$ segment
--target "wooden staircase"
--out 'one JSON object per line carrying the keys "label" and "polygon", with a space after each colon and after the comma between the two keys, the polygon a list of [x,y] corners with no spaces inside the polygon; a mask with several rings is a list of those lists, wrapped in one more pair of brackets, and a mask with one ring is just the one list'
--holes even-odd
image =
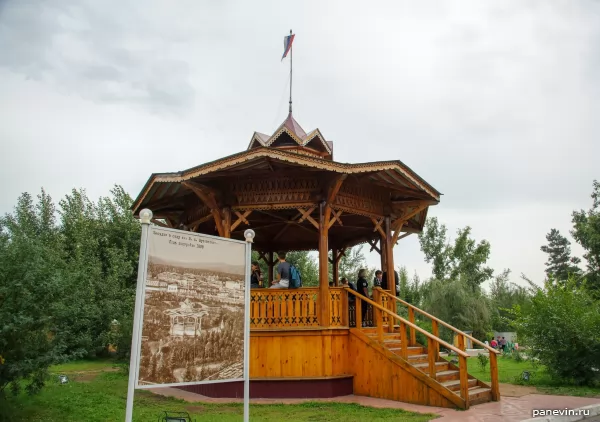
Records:
{"label": "wooden staircase", "polygon": [[[356,356],[361,356],[361,363],[355,366],[354,374],[354,390],[355,394],[441,407],[455,407],[466,409],[473,405],[500,400],[497,367],[497,351],[433,316],[378,288],[374,292],[374,300],[370,300],[355,292],[347,290],[356,297],[356,328],[350,328],[350,353]],[[468,356],[465,345],[467,339],[487,350],[490,358],[491,385],[468,374]],[[452,330],[458,338],[458,347],[447,343],[439,337],[439,325]],[[373,309],[373,327],[362,327],[361,308],[365,302]],[[415,316],[418,312],[432,322],[432,333],[428,332],[415,324]],[[440,346],[455,353],[458,358],[458,366],[439,355]],[[408,320],[395,312],[397,302],[408,308]],[[416,340],[417,331],[427,338],[427,345],[419,344]]]}
{"label": "wooden staircase", "polygon": [[[435,379],[442,387],[451,391],[460,398],[460,373],[459,368],[441,356],[435,363]],[[492,390],[490,386],[483,382],[469,375],[468,380],[469,405],[471,406],[492,401]],[[414,368],[420,371],[426,376],[428,376],[429,360],[427,348],[421,345],[407,347],[407,362]],[[384,333],[384,346],[391,352],[401,358],[402,353],[400,327],[395,326],[393,331]],[[375,327],[360,328],[370,339],[376,341],[377,333]],[[389,331],[389,327],[384,328]]]}

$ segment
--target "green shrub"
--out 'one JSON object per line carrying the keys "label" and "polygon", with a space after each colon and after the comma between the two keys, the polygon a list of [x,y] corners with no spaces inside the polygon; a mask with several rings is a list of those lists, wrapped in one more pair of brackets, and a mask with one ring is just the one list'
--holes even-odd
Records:
{"label": "green shrub", "polygon": [[478,355],[478,362],[482,370],[482,371],[486,371],[487,366],[489,363],[489,358],[487,355],[480,353]]}
{"label": "green shrub", "polygon": [[552,285],[548,283],[533,296],[531,306],[525,313],[517,307],[515,311],[516,318],[515,323],[521,339],[526,341],[528,348],[527,354],[532,359],[538,358],[540,364],[544,365],[549,373],[556,378],[579,385],[594,385],[599,381],[600,373],[596,370],[600,361],[600,301],[592,297],[588,291],[577,286],[576,281],[570,281],[564,285]]}

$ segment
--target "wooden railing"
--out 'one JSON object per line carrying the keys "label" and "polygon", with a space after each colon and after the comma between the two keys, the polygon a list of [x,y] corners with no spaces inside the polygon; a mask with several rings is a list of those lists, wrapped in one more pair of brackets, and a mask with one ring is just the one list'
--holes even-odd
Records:
{"label": "wooden railing", "polygon": [[[374,313],[375,324],[377,328],[377,340],[384,345],[383,316],[386,314],[390,321],[398,321],[400,329],[401,341],[401,357],[407,360],[409,343],[407,337],[407,328],[423,334],[428,340],[427,350],[428,356],[428,374],[431,378],[436,379],[436,362],[438,361],[440,345],[455,352],[459,358],[460,396],[465,401],[465,408],[469,409],[469,393],[467,363],[468,353],[448,343],[418,326],[413,322],[407,320],[386,308],[381,303],[377,303],[370,299],[348,288],[347,293],[356,296],[356,323],[357,327],[361,327],[361,310],[365,303],[372,306]],[[381,300],[382,295],[378,294],[378,299]],[[379,293],[384,292],[379,288]]]}
{"label": "wooden railing", "polygon": [[330,321],[329,325],[332,327],[348,327],[349,313],[349,306],[348,295],[343,287],[329,287],[330,304],[329,302],[330,310]]}
{"label": "wooden railing", "polygon": [[330,321],[321,321],[321,316],[319,310],[319,288],[284,289],[251,289],[250,310],[250,329],[292,329],[308,327],[348,327],[348,295],[344,288],[329,288]]}
{"label": "wooden railing", "polygon": [[[415,313],[420,314],[431,320],[432,326],[432,333],[435,337],[439,337],[439,325],[446,327],[457,335],[459,349],[464,352],[466,349],[465,344],[467,338],[489,352],[490,368],[491,384],[492,400],[498,401],[500,396],[499,391],[499,382],[498,375],[497,356],[500,352],[449,324],[415,306],[401,299],[394,296],[382,289],[379,289],[378,295],[382,296],[400,303],[408,309],[408,319],[411,324],[415,325]],[[410,344],[416,344],[416,334],[415,330],[412,326],[410,329]]]}

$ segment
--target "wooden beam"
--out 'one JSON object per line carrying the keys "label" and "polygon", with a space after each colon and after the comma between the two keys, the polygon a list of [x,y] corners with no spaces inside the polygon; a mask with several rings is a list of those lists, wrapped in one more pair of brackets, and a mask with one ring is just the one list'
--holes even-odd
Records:
{"label": "wooden beam", "polygon": [[249,220],[248,222],[247,217],[251,214],[252,210],[245,210],[243,214],[238,211],[234,211],[235,215],[238,217],[236,221],[231,224],[231,231],[234,231],[236,227],[242,223],[243,221],[246,225],[250,225]]}
{"label": "wooden beam", "polygon": [[369,245],[371,245],[371,248],[369,252],[371,252],[374,250],[380,254],[381,254],[381,249],[377,247],[377,242],[374,238],[373,240],[368,240]]}
{"label": "wooden beam", "polygon": [[325,223],[329,226],[329,222],[332,208],[331,207],[344,181],[347,177],[347,174],[341,174],[334,178],[328,191],[327,196],[325,208]]}
{"label": "wooden beam", "polygon": [[428,204],[422,204],[411,211],[402,215],[399,219],[402,220],[406,221],[410,219],[425,209],[430,205]]}
{"label": "wooden beam", "polygon": [[435,205],[439,202],[432,200],[415,200],[409,199],[411,200],[393,200],[390,202],[394,205],[400,205],[409,207],[425,205]]}
{"label": "wooden beam", "polygon": [[401,232],[402,227],[406,222],[407,221],[398,220],[393,224],[392,231],[393,229],[392,245],[396,245]]}
{"label": "wooden beam", "polygon": [[332,210],[332,217],[330,220],[328,227],[329,229],[337,221],[339,222],[340,226],[343,226],[343,224],[340,218],[340,217],[343,212],[342,210],[337,210],[339,211]]}
{"label": "wooden beam", "polygon": [[196,226],[197,226],[213,218],[213,217],[212,213],[209,213],[209,214],[201,218],[188,223],[188,225],[193,227]]}
{"label": "wooden beam", "polygon": [[381,218],[379,221],[374,218],[371,218],[372,221],[375,227],[373,230],[375,233],[377,230],[384,239],[386,238],[386,234],[383,230],[381,226],[384,221],[384,218]]}
{"label": "wooden beam", "polygon": [[286,224],[272,239],[272,241],[276,241],[277,240],[286,232],[289,227],[291,227],[291,224]]}
{"label": "wooden beam", "polygon": [[398,241],[414,233],[412,232],[407,232],[398,237],[397,242],[396,240],[396,245]]}
{"label": "wooden beam", "polygon": [[307,220],[313,224],[317,230],[320,230],[320,226],[310,215],[315,209],[317,207],[311,207],[310,209],[306,210],[299,208],[298,210],[302,215],[302,216],[297,222],[297,223],[301,223],[305,220]]}
{"label": "wooden beam", "polygon": [[168,225],[157,219],[152,219],[151,222],[161,227],[169,228],[169,225]]}
{"label": "wooden beam", "polygon": [[218,206],[216,198],[216,193],[213,189],[203,185],[189,181],[185,181],[180,183],[185,187],[193,191],[210,209],[214,219],[219,236],[225,237],[225,231],[223,225],[223,216]]}

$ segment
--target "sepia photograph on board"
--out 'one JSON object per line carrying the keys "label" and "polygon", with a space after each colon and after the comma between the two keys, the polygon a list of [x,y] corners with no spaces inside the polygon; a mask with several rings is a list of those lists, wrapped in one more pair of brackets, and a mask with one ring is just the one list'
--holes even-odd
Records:
{"label": "sepia photograph on board", "polygon": [[172,385],[243,380],[244,321],[245,299],[245,246],[243,242],[234,241],[177,230],[151,227],[148,241],[148,259],[143,308],[138,383],[138,388],[146,388],[158,385]]}

